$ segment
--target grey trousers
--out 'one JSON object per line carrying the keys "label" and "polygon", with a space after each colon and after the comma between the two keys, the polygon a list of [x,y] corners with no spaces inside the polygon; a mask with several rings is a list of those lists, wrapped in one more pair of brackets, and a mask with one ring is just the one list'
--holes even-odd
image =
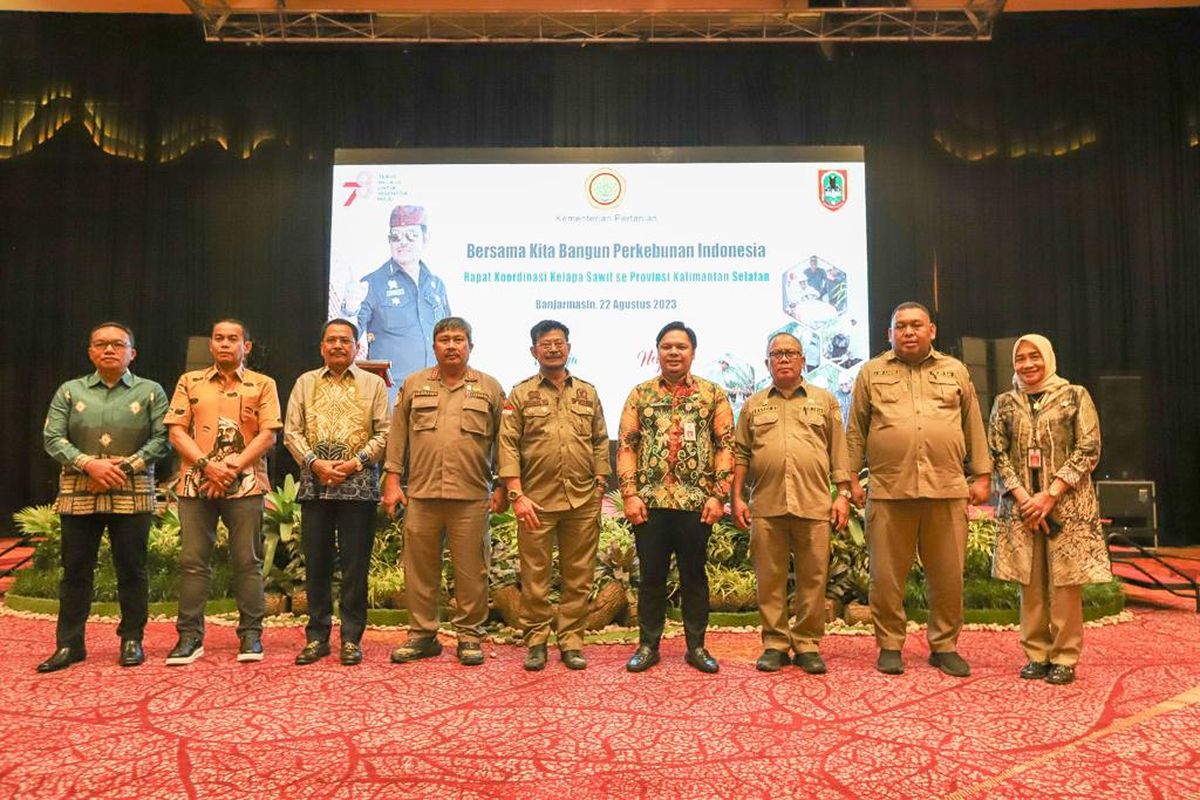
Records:
{"label": "grey trousers", "polygon": [[238,633],[261,632],[265,606],[262,573],[262,541],[263,497],[256,496],[232,499],[180,498],[179,505],[181,532],[179,611],[176,626],[179,635],[204,636],[204,612],[210,589],[211,557],[216,538],[217,519],[222,519],[229,531],[229,546],[233,572],[232,588],[239,613]]}

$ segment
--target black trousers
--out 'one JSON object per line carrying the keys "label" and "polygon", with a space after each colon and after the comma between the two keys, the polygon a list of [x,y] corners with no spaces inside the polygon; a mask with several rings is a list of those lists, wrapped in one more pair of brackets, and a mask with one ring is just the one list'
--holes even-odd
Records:
{"label": "black trousers", "polygon": [[666,608],[666,581],[672,553],[675,557],[679,576],[684,628],[688,649],[703,646],[709,615],[709,591],[706,571],[707,545],[712,526],[701,523],[699,511],[650,508],[646,523],[633,527],[640,566],[640,583],[638,597],[638,614],[641,644],[657,648],[663,631]]}
{"label": "black trousers", "polygon": [[148,616],[147,543],[152,520],[150,513],[61,515],[63,572],[59,593],[60,607],[56,631],[57,647],[84,648],[84,628],[93,598],[94,578],[101,538],[106,527],[109,534],[112,558],[117,580],[121,619],[116,632],[121,639],[141,640]]}
{"label": "black trousers", "polygon": [[306,641],[325,641],[329,639],[332,625],[332,580],[335,558],[340,561],[342,576],[340,598],[341,642],[360,642],[366,624],[368,568],[374,541],[374,527],[377,503],[369,501],[312,500],[303,502],[302,542],[306,561],[306,586],[309,608],[309,621],[306,627]]}

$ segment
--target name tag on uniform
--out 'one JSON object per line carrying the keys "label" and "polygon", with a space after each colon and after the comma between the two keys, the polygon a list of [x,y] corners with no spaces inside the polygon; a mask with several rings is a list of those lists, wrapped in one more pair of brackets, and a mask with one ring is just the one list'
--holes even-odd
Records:
{"label": "name tag on uniform", "polygon": [[1027,462],[1029,469],[1041,469],[1043,465],[1042,462],[1042,454],[1040,448],[1030,448],[1028,451]]}
{"label": "name tag on uniform", "polygon": [[685,441],[694,442],[697,438],[697,434],[695,422],[690,420],[683,423],[683,437]]}

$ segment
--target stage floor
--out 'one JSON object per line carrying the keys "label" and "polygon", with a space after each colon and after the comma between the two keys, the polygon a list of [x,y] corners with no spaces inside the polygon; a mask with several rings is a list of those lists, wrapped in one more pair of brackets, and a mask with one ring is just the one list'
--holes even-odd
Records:
{"label": "stage floor", "polygon": [[905,650],[906,675],[889,678],[874,671],[874,642],[869,636],[829,635],[822,646],[830,673],[811,677],[792,667],[771,676],[754,671],[760,641],[754,633],[712,633],[709,646],[723,664],[718,676],[701,675],[682,663],[682,639],[665,641],[663,664],[640,676],[623,671],[630,645],[590,645],[588,671],[570,672],[554,659],[542,674],[522,671],[523,648],[488,644],[486,665],[464,669],[448,650],[439,660],[392,666],[387,653],[404,636],[399,630],[368,631],[364,664],[346,669],[333,658],[305,668],[291,663],[304,638],[302,628],[270,628],[265,635],[266,660],[257,664],[237,664],[234,630],[210,624],[204,657],[191,666],[168,668],[161,663],[175,636],[170,622],[151,622],[146,639],[148,662],[137,669],[119,669],[113,624],[89,624],[87,662],[47,676],[32,669],[53,647],[53,621],[7,614],[0,624],[0,798],[206,798],[603,797],[1122,798],[1179,798],[1200,796],[1200,619],[1184,601],[1132,606],[1132,621],[1087,629],[1078,682],[1065,688],[1017,679],[1022,660],[1015,631],[965,630],[959,648],[975,667],[970,679],[949,679],[925,664],[923,632],[912,635]]}

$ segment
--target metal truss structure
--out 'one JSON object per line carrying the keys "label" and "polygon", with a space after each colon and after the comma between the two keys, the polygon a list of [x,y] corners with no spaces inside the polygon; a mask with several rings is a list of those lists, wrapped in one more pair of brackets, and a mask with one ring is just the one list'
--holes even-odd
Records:
{"label": "metal truss structure", "polygon": [[292,10],[284,0],[277,0],[277,8],[250,10],[229,5],[227,0],[184,0],[203,26],[209,42],[282,43],[444,43],[517,44],[540,43],[592,44],[633,43],[793,43],[956,41],[988,41],[1005,0],[947,0],[940,4],[902,2],[886,7],[802,7],[794,10],[730,11],[515,12],[500,10],[468,12]]}

